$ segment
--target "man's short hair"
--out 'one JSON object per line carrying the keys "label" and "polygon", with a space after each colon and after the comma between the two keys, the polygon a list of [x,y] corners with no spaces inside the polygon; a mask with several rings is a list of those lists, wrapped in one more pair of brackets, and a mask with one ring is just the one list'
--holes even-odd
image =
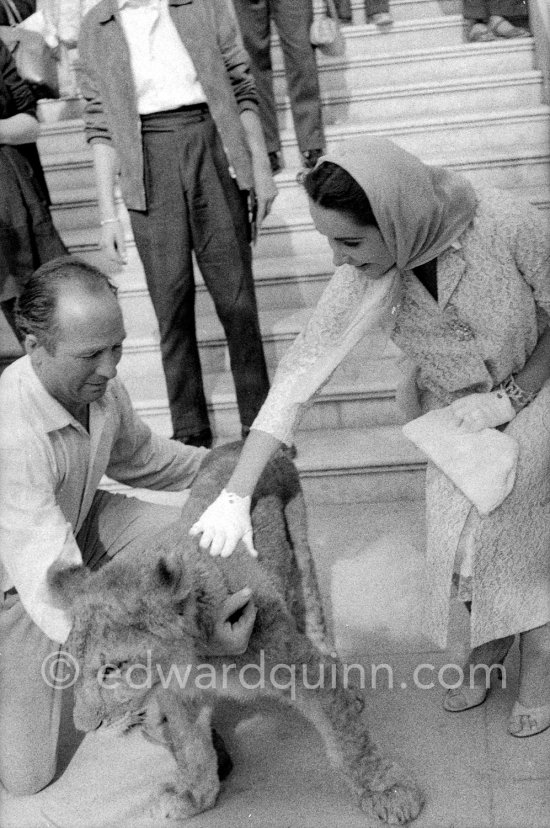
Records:
{"label": "man's short hair", "polygon": [[17,301],[15,322],[18,332],[22,338],[29,334],[34,335],[39,343],[52,355],[55,350],[58,332],[57,308],[60,289],[63,285],[77,283],[92,294],[108,288],[115,296],[118,290],[107,274],[98,268],[75,256],[65,255],[56,258],[38,268],[29,279]]}

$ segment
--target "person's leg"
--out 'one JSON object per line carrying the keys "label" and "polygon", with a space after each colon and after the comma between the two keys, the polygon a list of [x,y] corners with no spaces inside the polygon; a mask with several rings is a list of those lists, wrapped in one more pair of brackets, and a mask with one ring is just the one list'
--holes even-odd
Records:
{"label": "person's leg", "polygon": [[268,393],[269,382],[263,349],[253,278],[246,197],[229,174],[225,153],[213,121],[209,120],[195,132],[186,157],[188,208],[192,228],[193,244],[200,269],[215,306],[226,335],[241,424],[246,427],[251,425]]}
{"label": "person's leg", "polygon": [[489,0],[462,0],[462,13],[465,20],[470,22],[479,21],[487,22],[490,15]]}
{"label": "person's leg", "polygon": [[161,350],[174,436],[183,440],[210,428],[196,333],[195,312],[195,288],[187,211],[181,181],[174,173],[178,149],[175,133],[168,131],[152,132],[144,125],[144,147],[145,181],[148,208],[146,212],[129,211],[136,246],[144,268],[148,288],[159,326]]}
{"label": "person's leg", "polygon": [[365,0],[365,10],[367,19],[371,18],[375,15],[384,13],[389,14],[390,7],[389,0]]}
{"label": "person's leg", "polygon": [[352,22],[352,9],[351,0],[335,0],[335,5],[337,12],[339,20],[343,22]]}
{"label": "person's leg", "polygon": [[46,637],[34,623],[24,609],[16,593],[3,598],[0,594],[0,636],[1,648],[0,671],[0,781],[9,792],[16,795],[28,795],[38,792],[52,780],[55,774],[63,682],[63,666],[58,658],[60,646]]}
{"label": "person's leg", "polygon": [[489,690],[492,677],[501,678],[503,662],[514,641],[514,636],[506,636],[506,637],[485,643],[472,649],[465,664],[462,668],[464,676],[463,682],[459,687],[448,690],[445,695],[444,704],[445,709],[450,712],[459,712],[481,704],[485,699]]}
{"label": "person's leg", "polygon": [[244,44],[250,58],[252,72],[256,83],[259,105],[260,118],[265,137],[268,154],[280,151],[280,138],[276,112],[276,104],[274,95],[271,53],[270,0],[233,0],[242,35]]}
{"label": "person's leg", "polygon": [[323,129],[319,83],[315,52],[308,37],[313,17],[313,8],[311,0],[298,3],[294,0],[272,0],[272,13],[280,38],[283,52],[288,89],[294,125],[300,151],[303,153],[314,150],[322,150],[325,146],[325,138]]}
{"label": "person's leg", "polygon": [[520,678],[518,697],[509,721],[509,732],[515,736],[530,736],[543,731],[550,727],[550,623],[521,633],[520,638],[520,651],[521,655]]}

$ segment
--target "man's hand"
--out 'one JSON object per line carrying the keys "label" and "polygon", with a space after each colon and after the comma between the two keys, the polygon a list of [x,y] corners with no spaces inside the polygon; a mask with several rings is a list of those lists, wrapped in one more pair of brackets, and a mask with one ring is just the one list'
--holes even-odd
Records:
{"label": "man's hand", "polygon": [[252,594],[250,588],[245,588],[228,597],[220,607],[212,636],[208,643],[208,651],[210,655],[218,655],[222,656],[239,655],[246,651],[257,613],[257,609],[252,599]]}
{"label": "man's hand", "polygon": [[119,267],[127,263],[127,257],[123,226],[120,220],[106,220],[102,225],[101,230],[101,247],[109,262]]}
{"label": "man's hand", "polygon": [[515,412],[508,396],[502,391],[485,393],[475,393],[455,400],[449,407],[453,414],[456,424],[463,432],[474,432],[490,427],[494,427],[510,421],[514,418]]}
{"label": "man's hand", "polygon": [[274,182],[269,168],[266,168],[264,164],[256,164],[254,167],[254,176],[255,186],[254,191],[256,203],[256,224],[255,237],[251,238],[254,244],[256,242],[257,232],[270,212],[274,201],[277,195],[277,189]]}
{"label": "man's hand", "polygon": [[191,536],[202,535],[199,544],[201,548],[207,550],[210,546],[210,554],[214,556],[229,557],[241,539],[253,557],[257,557],[257,552],[253,545],[253,533],[250,516],[250,497],[242,497],[223,489],[220,495],[205,511],[189,530]]}

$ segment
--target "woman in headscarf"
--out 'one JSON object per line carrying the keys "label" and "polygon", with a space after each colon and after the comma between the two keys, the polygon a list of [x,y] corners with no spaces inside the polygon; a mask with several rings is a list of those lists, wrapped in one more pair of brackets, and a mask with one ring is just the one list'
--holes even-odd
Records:
{"label": "woman in headscarf", "polygon": [[39,265],[67,252],[53,224],[49,210],[49,196],[36,144],[39,128],[36,116],[36,103],[29,85],[20,77],[8,48],[0,40],[0,306],[14,332],[14,304],[26,280]]}
{"label": "woman in headscarf", "polygon": [[[307,325],[280,363],[273,386],[243,448],[241,458],[226,488],[192,528],[212,554],[229,555],[240,538],[253,551],[249,510],[251,494],[268,457],[282,444],[290,442],[301,409],[360,338],[367,337],[372,353],[380,353],[389,337],[404,352],[408,365],[406,387],[400,394],[408,403],[409,419],[431,410],[450,406],[454,423],[466,432],[504,425],[520,447],[514,488],[501,505],[484,516],[440,470],[427,463],[427,600],[425,610],[425,631],[442,647],[446,646],[449,603],[453,579],[471,612],[471,652],[468,665],[496,665],[503,661],[516,635],[520,633],[521,669],[519,692],[507,726],[513,736],[530,736],[550,727],[550,382],[550,237],[540,214],[530,205],[501,190],[476,191],[466,179],[442,168],[430,167],[387,140],[363,137],[347,143],[336,153],[326,156],[303,178],[315,227],[329,239],[337,269]],[[483,669],[445,696],[444,705],[448,711],[461,711],[484,702],[489,688]]]}

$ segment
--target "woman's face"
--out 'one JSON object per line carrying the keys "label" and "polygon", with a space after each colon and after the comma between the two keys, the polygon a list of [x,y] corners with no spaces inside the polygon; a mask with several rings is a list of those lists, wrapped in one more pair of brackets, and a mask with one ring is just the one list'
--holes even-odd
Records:
{"label": "woman's face", "polygon": [[368,278],[375,279],[380,278],[395,264],[395,260],[384,242],[380,232],[376,227],[360,224],[350,215],[339,211],[323,207],[309,199],[310,212],[316,228],[322,235],[326,236],[332,249],[334,265],[349,264],[364,272]]}

